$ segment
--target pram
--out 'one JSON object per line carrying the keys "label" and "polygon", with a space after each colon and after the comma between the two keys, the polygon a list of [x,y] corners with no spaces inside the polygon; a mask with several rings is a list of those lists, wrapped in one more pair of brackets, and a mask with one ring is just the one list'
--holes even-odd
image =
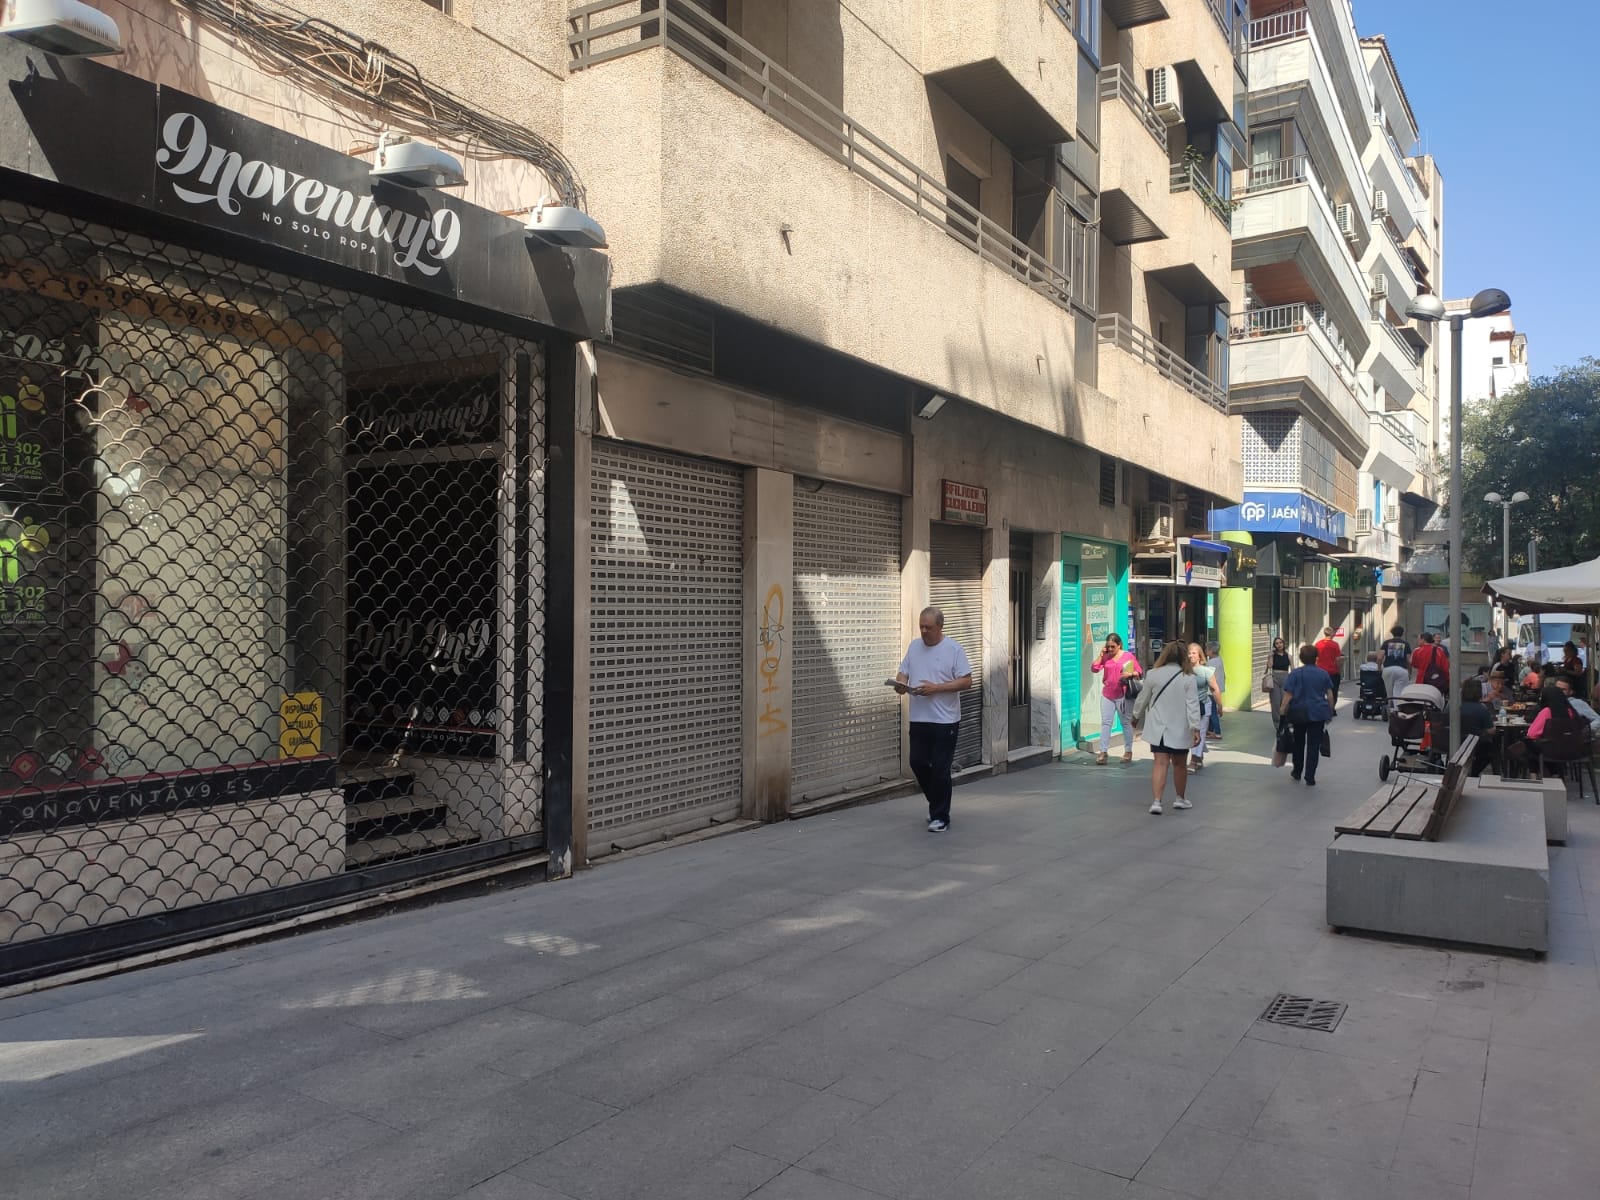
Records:
{"label": "pram", "polygon": [[1387,693],[1383,680],[1381,669],[1374,664],[1365,664],[1359,673],[1359,692],[1353,707],[1353,716],[1358,719],[1383,718],[1388,714]]}
{"label": "pram", "polygon": [[1414,682],[1401,689],[1398,695],[1388,701],[1388,723],[1394,754],[1381,756],[1378,768],[1380,781],[1386,781],[1391,771],[1444,773],[1445,755],[1434,747],[1443,747],[1448,737],[1436,732],[1435,725],[1442,722],[1445,712],[1443,695],[1438,688]]}

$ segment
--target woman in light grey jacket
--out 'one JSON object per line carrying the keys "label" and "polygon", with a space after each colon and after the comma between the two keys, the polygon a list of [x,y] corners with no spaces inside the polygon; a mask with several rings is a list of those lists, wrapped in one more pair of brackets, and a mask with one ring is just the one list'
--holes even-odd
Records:
{"label": "woman in light grey jacket", "polygon": [[1169,770],[1173,776],[1176,796],[1173,806],[1176,810],[1192,808],[1185,795],[1188,757],[1201,738],[1201,710],[1197,685],[1185,643],[1176,639],[1166,644],[1157,663],[1145,677],[1144,684],[1134,708],[1134,720],[1154,752],[1152,775],[1153,802],[1149,810],[1154,816],[1163,813],[1162,799]]}

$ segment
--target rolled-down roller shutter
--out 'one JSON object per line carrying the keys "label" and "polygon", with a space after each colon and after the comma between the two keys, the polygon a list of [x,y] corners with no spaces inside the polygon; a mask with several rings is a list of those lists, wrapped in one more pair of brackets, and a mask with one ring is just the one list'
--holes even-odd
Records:
{"label": "rolled-down roller shutter", "polygon": [[973,687],[961,694],[961,719],[955,761],[957,767],[971,766],[982,762],[983,654],[983,531],[977,528],[933,523],[930,532],[930,603],[944,613],[944,634],[955,639],[965,650],[973,670]]}
{"label": "rolled-down roller shutter", "polygon": [[1260,680],[1269,668],[1272,636],[1272,615],[1275,580],[1258,580],[1252,595],[1252,678],[1251,707],[1254,707],[1260,694]]}
{"label": "rolled-down roller shutter", "polygon": [[592,854],[605,854],[612,845],[703,827],[739,814],[742,782],[742,585],[743,473],[735,468],[598,441],[592,451],[590,576],[591,582],[588,807]]}
{"label": "rolled-down roller shutter", "polygon": [[789,618],[793,639],[792,795],[796,801],[836,794],[901,776],[902,701],[883,681],[893,675],[901,654],[901,498],[832,484],[817,490],[798,480],[794,491],[793,592]]}

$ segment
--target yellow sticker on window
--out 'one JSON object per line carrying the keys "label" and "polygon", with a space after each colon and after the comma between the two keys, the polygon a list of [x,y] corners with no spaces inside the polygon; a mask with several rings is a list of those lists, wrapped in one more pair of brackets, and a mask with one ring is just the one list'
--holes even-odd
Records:
{"label": "yellow sticker on window", "polygon": [[303,692],[283,697],[280,706],[281,727],[280,750],[284,758],[312,757],[321,754],[323,710],[323,698],[316,692]]}

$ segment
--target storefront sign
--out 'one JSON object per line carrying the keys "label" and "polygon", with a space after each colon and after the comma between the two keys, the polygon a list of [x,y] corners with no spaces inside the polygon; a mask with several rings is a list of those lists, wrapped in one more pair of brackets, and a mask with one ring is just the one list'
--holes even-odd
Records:
{"label": "storefront sign", "polygon": [[987,488],[946,479],[942,481],[942,512],[944,521],[967,523],[982,526],[987,524]]}
{"label": "storefront sign", "polygon": [[1315,536],[1321,541],[1333,543],[1345,536],[1347,515],[1302,492],[1247,491],[1240,505],[1212,510],[1209,519],[1210,528],[1216,530],[1238,530],[1254,532],[1283,532]]}
{"label": "storefront sign", "polygon": [[1251,588],[1255,587],[1257,567],[1259,562],[1259,552],[1255,547],[1235,544],[1230,548],[1227,570],[1226,587]]}
{"label": "storefront sign", "polygon": [[191,809],[241,804],[328,789],[335,787],[335,762],[330,756],[289,762],[217,767],[121,780],[23,789],[0,795],[0,836],[51,830],[94,822],[118,821]]}
{"label": "storefront sign", "polygon": [[63,442],[65,418],[65,389],[61,366],[43,362],[4,357],[0,359],[0,495],[33,498],[60,492],[63,463]]}
{"label": "storefront sign", "polygon": [[402,450],[419,450],[493,442],[499,438],[501,400],[497,375],[455,377],[408,386],[396,385],[348,393],[350,453]]}
{"label": "storefront sign", "polygon": [[1226,579],[1226,565],[1230,552],[1218,544],[1214,550],[1210,544],[1196,544],[1187,539],[1179,539],[1178,545],[1181,582],[1187,586],[1214,588],[1224,586]]}
{"label": "storefront sign", "polygon": [[1102,644],[1113,630],[1114,594],[1109,585],[1086,586],[1083,591],[1085,616],[1091,639],[1097,645]]}
{"label": "storefront sign", "polygon": [[[0,167],[251,240],[560,329],[580,338],[608,335],[610,259],[595,250],[554,248],[528,239],[523,223],[433,189],[411,189],[371,178],[371,163],[182,92],[83,59],[53,58],[48,71],[38,69],[38,54],[7,39],[0,43],[0,68],[10,85],[0,92],[0,126],[18,134],[0,144]],[[95,129],[115,129],[113,138],[88,137]],[[360,139],[354,127],[344,135],[350,142]]]}

